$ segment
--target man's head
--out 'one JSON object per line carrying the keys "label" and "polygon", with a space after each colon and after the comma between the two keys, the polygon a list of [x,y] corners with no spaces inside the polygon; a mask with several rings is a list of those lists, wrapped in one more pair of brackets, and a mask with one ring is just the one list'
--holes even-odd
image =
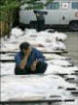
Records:
{"label": "man's head", "polygon": [[26,42],[22,42],[24,43],[20,44],[20,48],[21,52],[26,53],[30,48],[30,44]]}

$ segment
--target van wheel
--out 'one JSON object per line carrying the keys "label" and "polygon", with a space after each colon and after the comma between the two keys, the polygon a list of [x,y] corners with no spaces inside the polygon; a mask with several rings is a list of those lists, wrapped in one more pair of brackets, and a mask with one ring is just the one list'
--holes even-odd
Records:
{"label": "van wheel", "polygon": [[77,21],[75,22],[70,23],[69,28],[70,30],[74,31],[78,31],[78,22]]}

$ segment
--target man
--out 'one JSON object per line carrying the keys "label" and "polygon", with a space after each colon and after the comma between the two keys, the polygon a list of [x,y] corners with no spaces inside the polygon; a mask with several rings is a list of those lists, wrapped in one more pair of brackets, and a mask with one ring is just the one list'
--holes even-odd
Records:
{"label": "man", "polygon": [[35,16],[36,14],[37,22],[37,31],[40,31],[44,29],[45,21],[44,15],[48,14],[46,13],[48,12],[42,11],[34,10]]}
{"label": "man", "polygon": [[15,74],[18,75],[31,74],[44,73],[47,67],[47,63],[45,62],[45,58],[42,54],[41,52],[36,49],[31,47],[29,43],[25,42],[21,44],[20,47],[20,52],[17,53],[15,57],[16,66],[15,69]]}

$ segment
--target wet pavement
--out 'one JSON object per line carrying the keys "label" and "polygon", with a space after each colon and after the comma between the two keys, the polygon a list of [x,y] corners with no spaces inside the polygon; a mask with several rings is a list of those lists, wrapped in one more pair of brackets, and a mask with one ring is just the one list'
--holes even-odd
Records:
{"label": "wet pavement", "polygon": [[[74,64],[78,66],[78,32],[64,32],[66,33],[68,37],[66,41],[65,42],[66,45],[68,50],[68,54],[67,55],[72,58],[72,59],[74,63]],[[76,75],[73,75],[75,79],[76,78],[73,82],[73,80],[69,81],[70,82],[73,84],[76,84],[77,88],[77,93],[72,95],[72,99],[74,96],[76,100],[76,103],[74,103],[70,102],[66,104],[67,103],[63,103],[59,105],[78,105],[78,72],[76,72]],[[71,77],[73,76],[72,75],[70,76]],[[57,105],[58,105],[58,104],[57,103]]]}
{"label": "wet pavement", "polygon": [[66,41],[65,42],[66,45],[69,53],[68,52],[68,56],[70,56],[73,60],[76,65],[78,65],[78,32],[64,32],[66,33],[68,37]]}
{"label": "wet pavement", "polygon": [[[71,33],[67,32],[68,36],[68,38],[66,42],[67,47],[69,52],[68,55],[71,56],[71,57],[76,65],[78,66],[78,32],[69,32]],[[78,89],[78,75],[76,76],[77,77],[76,80],[76,84]],[[76,97],[77,99],[77,104],[78,102],[78,97]]]}

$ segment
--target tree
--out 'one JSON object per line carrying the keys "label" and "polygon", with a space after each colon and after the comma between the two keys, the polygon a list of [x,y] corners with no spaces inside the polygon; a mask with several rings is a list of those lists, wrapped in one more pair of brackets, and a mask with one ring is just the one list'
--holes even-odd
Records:
{"label": "tree", "polygon": [[0,0],[0,11],[1,17],[0,15],[0,20],[4,20],[4,22],[7,18],[7,12],[11,13],[12,15],[12,11],[13,12],[15,8],[17,8],[26,3],[28,6],[26,9],[32,9],[37,8],[41,8],[49,2],[54,1],[52,0],[44,0],[47,2],[45,4],[41,3],[38,2],[42,0]]}
{"label": "tree", "polygon": [[45,0],[47,2],[45,3],[39,2],[44,0],[1,0],[0,1],[0,28],[1,34],[0,32],[1,36],[3,34],[7,34],[10,30],[12,26],[14,20],[13,16],[16,8],[18,8],[22,5],[26,3],[27,4],[27,8],[25,9],[33,9],[38,8],[36,9],[43,8],[43,6],[47,4],[49,2],[54,1],[52,0]]}
{"label": "tree", "polygon": [[14,19],[13,20],[13,16],[15,8],[18,8],[20,6],[20,2],[17,0],[0,0],[0,34],[1,36],[5,34],[8,34],[10,30]]}

